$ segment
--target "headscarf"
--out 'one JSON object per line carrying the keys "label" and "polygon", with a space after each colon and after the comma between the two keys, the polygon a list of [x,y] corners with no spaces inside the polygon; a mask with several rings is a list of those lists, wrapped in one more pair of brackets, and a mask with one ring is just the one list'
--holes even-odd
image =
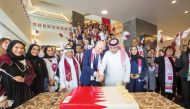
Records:
{"label": "headscarf", "polygon": [[22,42],[18,40],[12,40],[9,44],[7,50],[7,55],[12,59],[10,60],[14,61],[18,60],[19,61],[24,59],[24,55],[18,56],[17,56],[12,52],[12,48],[18,43],[23,45],[24,49],[25,48],[25,44]]}
{"label": "headscarf", "polygon": [[137,61],[140,56],[139,55],[137,46],[132,46],[130,50],[130,53],[131,51],[131,49],[134,47],[136,47],[137,51],[137,54],[134,55],[131,53],[131,60]]}
{"label": "headscarf", "polygon": [[32,50],[34,46],[36,46],[40,48],[40,46],[36,44],[31,44],[28,49],[27,53],[26,54],[26,59],[33,60],[38,59],[40,57],[38,56],[34,56],[31,54],[31,50]]}
{"label": "headscarf", "polygon": [[46,46],[44,49],[44,58],[52,58],[56,56],[52,55],[54,56],[49,56],[47,53],[47,49],[50,48],[54,49],[51,47],[53,46]]}
{"label": "headscarf", "polygon": [[119,44],[119,40],[116,38],[112,38],[109,42],[109,46],[114,47],[118,47],[118,48],[120,51],[121,57],[121,61],[123,65],[125,62],[125,60],[128,55],[127,55],[123,46]]}

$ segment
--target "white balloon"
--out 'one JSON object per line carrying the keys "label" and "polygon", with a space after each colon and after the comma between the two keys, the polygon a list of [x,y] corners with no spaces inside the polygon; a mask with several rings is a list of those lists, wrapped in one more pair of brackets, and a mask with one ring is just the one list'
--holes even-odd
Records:
{"label": "white balloon", "polygon": [[131,34],[127,31],[123,31],[123,36],[129,35]]}

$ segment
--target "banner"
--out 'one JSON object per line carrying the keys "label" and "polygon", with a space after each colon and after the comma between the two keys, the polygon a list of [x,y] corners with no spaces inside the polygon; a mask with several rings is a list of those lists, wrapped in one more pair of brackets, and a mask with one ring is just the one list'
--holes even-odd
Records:
{"label": "banner", "polygon": [[111,30],[111,20],[106,18],[103,18],[102,16],[102,24],[104,24],[108,26],[108,31],[110,34]]}

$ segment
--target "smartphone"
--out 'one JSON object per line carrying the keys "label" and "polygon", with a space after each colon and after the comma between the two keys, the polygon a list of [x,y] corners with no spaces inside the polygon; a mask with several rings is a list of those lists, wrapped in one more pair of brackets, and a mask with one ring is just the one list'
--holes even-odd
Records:
{"label": "smartphone", "polygon": [[13,105],[14,101],[15,100],[7,100],[8,104],[8,107],[11,107]]}

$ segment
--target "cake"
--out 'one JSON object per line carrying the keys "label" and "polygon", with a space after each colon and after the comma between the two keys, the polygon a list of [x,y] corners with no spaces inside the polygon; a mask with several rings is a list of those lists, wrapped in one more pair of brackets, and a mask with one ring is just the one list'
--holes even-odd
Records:
{"label": "cake", "polygon": [[124,87],[120,86],[112,87],[113,86],[107,87],[101,87],[83,86],[79,86],[81,87],[74,88],[64,99],[60,104],[60,109],[139,109],[139,107],[137,103],[133,97]]}

